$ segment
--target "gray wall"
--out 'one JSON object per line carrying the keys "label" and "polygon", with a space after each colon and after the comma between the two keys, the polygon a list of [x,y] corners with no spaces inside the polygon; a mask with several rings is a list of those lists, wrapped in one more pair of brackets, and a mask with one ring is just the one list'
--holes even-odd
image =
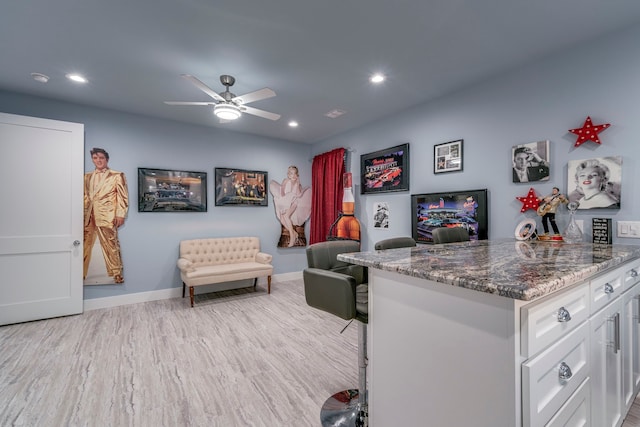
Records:
{"label": "gray wall", "polygon": [[[85,123],[85,148],[105,147],[111,154],[110,166],[126,173],[133,198],[137,193],[137,167],[207,171],[209,204],[207,213],[138,213],[134,202],[121,234],[126,281],[123,287],[114,285],[85,287],[85,299],[156,290],[181,286],[175,263],[179,240],[207,236],[257,235],[262,239],[263,250],[274,254],[275,274],[302,270],[307,265],[303,249],[276,249],[280,229],[270,197],[268,208],[218,207],[213,206],[213,167],[235,167],[268,171],[269,179],[282,180],[290,163],[299,166],[303,185],[311,185],[311,156],[338,147],[351,147],[351,169],[358,178],[360,155],[406,142],[410,142],[411,158],[410,192],[361,196],[356,184],[356,213],[363,226],[363,250],[371,249],[375,241],[388,237],[410,234],[410,194],[487,188],[489,192],[489,235],[492,239],[512,236],[516,224],[526,217],[538,218],[532,210],[522,214],[516,196],[524,196],[532,186],[539,195],[548,194],[553,186],[567,189],[567,161],[617,155],[623,156],[622,209],[579,211],[577,217],[583,220],[588,235],[592,216],[620,220],[640,220],[640,199],[637,188],[640,129],[640,25],[630,29],[543,59],[532,60],[531,64],[335,138],[309,146],[75,105],[0,91],[0,112]],[[544,183],[513,184],[511,177],[511,147],[515,145],[544,139],[551,140],[551,180]],[[464,171],[433,175],[433,145],[464,138]],[[567,130],[580,127],[588,114],[597,123],[612,123],[601,135],[602,146],[588,142],[574,149],[575,136]],[[373,202],[388,201],[391,207],[390,230],[371,230]],[[566,227],[568,214],[563,210],[557,215],[560,228]],[[618,243],[640,243],[637,239],[613,238]],[[89,171],[94,168],[87,153],[85,167]]]}
{"label": "gray wall", "polygon": [[[629,29],[549,57],[536,60],[527,66],[474,85],[429,103],[313,146],[313,155],[341,146],[353,148],[351,169],[356,177],[360,172],[360,155],[406,142],[410,143],[411,170],[410,177],[410,192],[377,194],[361,196],[359,184],[356,189],[356,215],[364,225],[363,249],[370,250],[375,242],[384,238],[411,234],[410,194],[487,188],[489,192],[489,238],[513,237],[515,226],[524,218],[539,218],[532,210],[520,214],[521,203],[515,196],[525,196],[531,186],[539,196],[549,194],[553,186],[558,186],[564,193],[567,188],[567,161],[619,155],[623,157],[621,210],[598,209],[578,211],[576,219],[582,219],[589,239],[592,217],[612,218],[614,223],[619,220],[640,220],[639,177],[638,162],[640,151],[640,25]],[[551,141],[551,176],[549,182],[513,184],[511,173],[511,147],[515,145],[546,139]],[[433,175],[434,145],[464,138],[464,171]],[[602,145],[588,142],[575,149],[576,136],[567,130],[580,127],[589,114],[595,124],[611,123],[611,127],[600,134]],[[372,230],[373,203],[387,200],[391,207],[390,230]],[[557,216],[561,232],[568,222],[568,211],[562,208]],[[638,239],[614,238],[615,243],[639,244]]]}
{"label": "gray wall", "polygon": [[[85,171],[94,170],[89,153],[91,147],[104,147],[110,154],[109,167],[126,173],[130,197],[129,217],[119,233],[123,258],[125,285],[85,286],[84,298],[88,299],[164,289],[182,286],[176,264],[180,240],[192,238],[234,236],[260,236],[263,251],[272,254],[275,274],[300,271],[307,265],[304,248],[280,249],[276,247],[280,232],[280,224],[275,215],[273,200],[269,194],[269,207],[215,207],[213,196],[213,168],[222,167],[267,171],[269,180],[282,181],[286,176],[288,165],[298,165],[303,186],[311,186],[310,146],[302,145],[210,128],[187,125],[128,114],[53,101],[0,91],[0,112],[83,123],[85,127]],[[139,167],[207,172],[208,211],[204,213],[138,213],[137,208],[137,171]]]}

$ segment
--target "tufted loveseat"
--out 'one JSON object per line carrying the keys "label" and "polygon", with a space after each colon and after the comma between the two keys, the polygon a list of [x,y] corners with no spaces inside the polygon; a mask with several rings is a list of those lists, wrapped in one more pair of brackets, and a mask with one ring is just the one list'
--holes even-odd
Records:
{"label": "tufted loveseat", "polygon": [[257,286],[257,278],[267,276],[268,288],[270,294],[271,277],[274,268],[271,264],[272,256],[268,254],[260,252],[260,242],[258,237],[226,237],[224,238],[213,238],[186,240],[180,242],[179,258],[177,262],[183,284],[183,299],[187,286],[189,290],[191,306],[194,306],[194,287],[196,286],[250,279],[254,279],[253,287]]}

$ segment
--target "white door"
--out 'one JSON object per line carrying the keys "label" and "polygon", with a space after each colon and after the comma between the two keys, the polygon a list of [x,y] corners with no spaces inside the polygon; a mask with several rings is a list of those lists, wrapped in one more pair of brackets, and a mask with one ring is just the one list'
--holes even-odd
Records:
{"label": "white door", "polygon": [[41,119],[0,113],[0,254],[0,325],[80,313],[83,309],[82,264],[83,218],[84,126],[80,124]]}

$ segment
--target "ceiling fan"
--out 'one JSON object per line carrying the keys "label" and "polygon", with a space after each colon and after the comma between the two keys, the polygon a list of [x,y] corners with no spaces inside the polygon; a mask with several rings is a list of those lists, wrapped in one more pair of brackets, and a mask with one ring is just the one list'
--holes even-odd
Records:
{"label": "ceiling fan", "polygon": [[164,103],[168,105],[214,105],[214,114],[221,119],[221,122],[235,120],[239,118],[243,112],[270,120],[278,120],[281,116],[277,114],[252,107],[247,106],[246,104],[276,96],[276,94],[272,89],[266,88],[238,96],[230,92],[229,88],[235,84],[235,77],[228,75],[220,75],[220,81],[226,88],[224,92],[217,93],[197,78],[191,75],[183,74],[180,76],[187,79],[199,89],[215,100],[210,102],[182,101],[165,101]]}

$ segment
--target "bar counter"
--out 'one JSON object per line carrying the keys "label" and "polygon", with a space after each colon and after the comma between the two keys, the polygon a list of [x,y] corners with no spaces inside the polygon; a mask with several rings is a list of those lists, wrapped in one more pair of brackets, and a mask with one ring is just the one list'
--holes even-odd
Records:
{"label": "bar counter", "polygon": [[337,255],[340,260],[369,267],[368,377],[369,427],[410,426],[449,427],[523,427],[579,425],[619,425],[640,387],[640,250],[640,246],[575,243],[504,240],[474,241]]}
{"label": "bar counter", "polygon": [[529,301],[566,287],[640,256],[640,246],[624,245],[607,245],[586,243],[570,244],[561,242],[517,241],[513,239],[463,242],[440,245],[419,245],[414,248],[402,248],[382,251],[339,254],[338,259],[355,264],[414,277],[520,300]]}

